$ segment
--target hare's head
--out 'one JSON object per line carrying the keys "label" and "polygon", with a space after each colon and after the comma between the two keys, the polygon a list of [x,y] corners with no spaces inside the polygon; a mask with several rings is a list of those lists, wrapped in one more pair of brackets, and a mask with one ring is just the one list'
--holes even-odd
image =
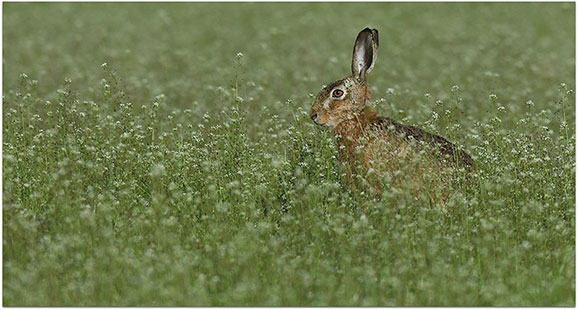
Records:
{"label": "hare's head", "polygon": [[318,95],[311,111],[311,118],[316,124],[328,126],[334,126],[346,120],[354,119],[356,114],[362,112],[365,107],[365,103],[370,99],[370,95],[367,80],[367,75],[373,68],[377,56],[378,40],[378,30],[366,28],[358,34],[354,47],[352,63],[352,75],[343,79],[333,82],[322,89]]}

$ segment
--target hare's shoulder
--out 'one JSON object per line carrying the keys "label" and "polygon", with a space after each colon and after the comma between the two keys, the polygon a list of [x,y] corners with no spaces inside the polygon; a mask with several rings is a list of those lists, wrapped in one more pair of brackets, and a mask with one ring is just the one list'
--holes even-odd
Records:
{"label": "hare's shoulder", "polygon": [[442,154],[447,155],[457,163],[463,164],[467,166],[473,166],[473,161],[468,154],[446,139],[440,136],[428,132],[420,128],[402,124],[390,118],[382,117],[376,117],[371,120],[370,125],[372,129],[378,132],[388,132],[393,133],[405,140],[409,142],[414,141],[426,143],[432,147],[437,148]]}

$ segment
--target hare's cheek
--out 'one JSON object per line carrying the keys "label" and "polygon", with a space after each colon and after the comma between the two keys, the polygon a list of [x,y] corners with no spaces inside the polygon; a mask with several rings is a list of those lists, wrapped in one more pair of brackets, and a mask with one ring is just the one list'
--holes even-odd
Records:
{"label": "hare's cheek", "polygon": [[337,101],[333,101],[330,105],[330,106],[329,110],[334,114],[341,114],[347,112],[351,110],[351,104],[347,103],[349,102]]}
{"label": "hare's cheek", "polygon": [[344,104],[342,101],[338,100],[330,100],[332,101],[328,102],[328,106],[327,110],[331,112],[336,112],[342,110],[344,106]]}
{"label": "hare's cheek", "polygon": [[322,103],[319,113],[320,115],[324,115],[326,116],[331,115],[334,110],[334,109],[331,104],[331,101],[329,100],[326,101]]}

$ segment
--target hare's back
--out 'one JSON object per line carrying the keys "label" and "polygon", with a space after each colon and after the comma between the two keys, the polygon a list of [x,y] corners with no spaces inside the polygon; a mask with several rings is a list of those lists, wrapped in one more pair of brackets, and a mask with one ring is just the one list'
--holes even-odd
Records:
{"label": "hare's back", "polygon": [[426,143],[433,148],[439,150],[440,154],[447,155],[454,163],[468,167],[473,167],[473,160],[468,154],[446,139],[440,136],[428,132],[420,128],[412,126],[404,125],[392,119],[383,117],[377,117],[371,122],[374,129],[380,132],[391,132],[407,142],[416,141],[420,141]]}

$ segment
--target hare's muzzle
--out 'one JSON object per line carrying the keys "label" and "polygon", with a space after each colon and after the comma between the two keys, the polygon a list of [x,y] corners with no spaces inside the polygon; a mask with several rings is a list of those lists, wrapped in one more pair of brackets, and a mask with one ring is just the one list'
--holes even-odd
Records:
{"label": "hare's muzzle", "polygon": [[311,115],[311,118],[314,123],[318,125],[320,124],[317,122],[318,117],[317,113],[315,113]]}

